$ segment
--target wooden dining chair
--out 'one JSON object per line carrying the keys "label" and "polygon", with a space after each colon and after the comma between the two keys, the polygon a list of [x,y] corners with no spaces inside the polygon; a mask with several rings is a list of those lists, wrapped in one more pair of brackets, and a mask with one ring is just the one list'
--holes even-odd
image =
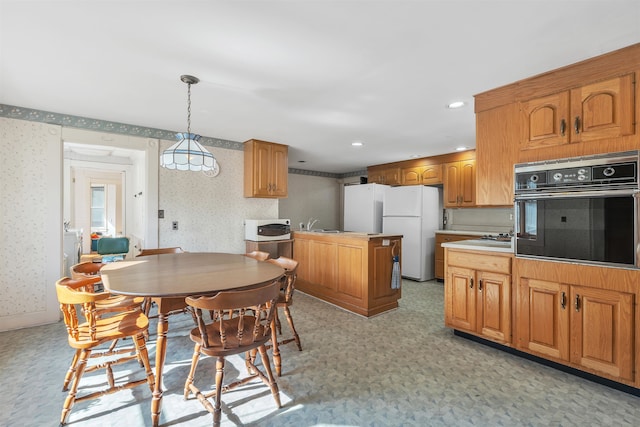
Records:
{"label": "wooden dining chair", "polygon": [[[143,297],[138,297],[119,295],[113,295],[109,294],[109,298],[103,300],[95,301],[96,309],[99,315],[106,313],[123,311],[140,308],[145,300]],[[100,277],[100,269],[106,264],[93,262],[89,261],[76,264],[70,268],[72,279],[83,279]],[[97,284],[101,288],[100,292],[105,292],[100,279],[95,284],[93,288],[88,287],[85,291],[92,292],[96,290]]]}
{"label": "wooden dining chair", "polygon": [[[69,391],[64,403],[59,425],[64,425],[74,403],[97,398],[101,396],[147,383],[152,392],[155,380],[150,365],[144,337],[148,327],[148,319],[139,309],[102,317],[97,315],[96,302],[105,300],[110,297],[108,293],[100,293],[88,292],[84,290],[98,282],[100,277],[80,279],[76,280],[65,277],[56,281],[56,290],[68,336],[67,343],[77,351],[74,356],[76,369]],[[115,383],[112,366],[138,359],[145,370],[145,378],[136,380],[129,379],[120,385]],[[97,347],[126,337],[132,337],[133,345],[127,352],[120,351],[115,358],[109,351],[101,353],[106,357],[100,359],[98,363],[88,366],[88,362]],[[84,373],[94,371],[100,369],[106,369],[107,387],[96,391],[94,386],[84,395],[78,396],[79,383]]]}
{"label": "wooden dining chair", "polygon": [[293,296],[297,275],[298,261],[287,257],[280,256],[278,259],[269,259],[266,261],[285,269],[285,274],[280,280],[280,290],[276,308],[283,310],[292,333],[292,338],[278,339],[278,333],[282,336],[282,330],[278,309],[274,315],[274,326],[272,329],[272,340],[274,363],[277,375],[281,377],[281,359],[279,350],[279,346],[295,341],[299,351],[302,351],[301,341],[295,328],[292,316],[289,308],[293,303]]}
{"label": "wooden dining chair", "polygon": [[[187,297],[186,301],[195,311],[199,326],[191,330],[190,337],[195,344],[191,367],[184,387],[184,398],[188,399],[191,392],[201,402],[207,411],[213,414],[213,426],[219,426],[221,421],[221,394],[247,383],[258,377],[269,387],[278,408],[281,407],[278,386],[272,371],[265,345],[271,337],[271,327],[279,290],[279,282],[275,281],[257,288],[237,291],[224,291],[210,297]],[[195,371],[201,354],[216,358],[215,390],[203,393],[194,384]],[[229,356],[244,353],[248,376],[242,378],[223,386],[224,376],[225,358]],[[260,354],[264,373],[254,364],[256,352]],[[209,398],[215,395],[213,406]],[[210,312],[214,313],[214,317],[208,317]]]}
{"label": "wooden dining chair", "polygon": [[259,261],[264,261],[270,258],[270,253],[262,251],[256,250],[254,250],[254,251],[246,253],[245,256],[253,258]]}
{"label": "wooden dining chair", "polygon": [[[112,295],[107,298],[95,301],[95,316],[100,317],[131,310],[141,310],[146,298],[120,295]],[[99,288],[99,292],[105,292],[100,278],[99,271],[105,264],[88,261],[73,265],[70,269],[73,280],[87,280],[87,285],[80,290],[93,293]],[[119,340],[115,339],[111,344],[107,351],[99,353],[93,352],[90,357],[101,357],[105,355],[121,354],[131,352],[130,348],[117,348]],[[78,351],[72,361],[64,380],[62,390],[67,391],[70,382],[76,373],[79,351]]]}

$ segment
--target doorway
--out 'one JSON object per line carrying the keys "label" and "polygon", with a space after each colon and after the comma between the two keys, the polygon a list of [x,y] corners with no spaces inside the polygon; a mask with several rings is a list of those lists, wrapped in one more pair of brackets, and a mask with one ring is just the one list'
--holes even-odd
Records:
{"label": "doorway", "polygon": [[144,247],[157,247],[158,237],[158,140],[100,133],[73,129],[65,129],[67,134],[63,138],[63,219],[68,229],[82,230],[82,253],[91,253],[91,233],[98,230],[104,235],[129,237],[131,256]]}

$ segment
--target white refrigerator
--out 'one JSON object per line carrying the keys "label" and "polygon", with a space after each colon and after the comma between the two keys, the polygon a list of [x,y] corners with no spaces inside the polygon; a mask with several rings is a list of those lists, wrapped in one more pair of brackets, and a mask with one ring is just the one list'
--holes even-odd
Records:
{"label": "white refrigerator", "polygon": [[443,211],[442,206],[442,192],[441,188],[416,185],[410,186],[391,187],[385,190],[383,209],[383,233],[388,234],[398,234],[403,235],[402,244],[402,276],[417,281],[432,280],[435,276],[435,232],[441,227]]}
{"label": "white refrigerator", "polygon": [[368,233],[382,233],[382,222],[384,190],[390,186],[372,183],[371,184],[351,185],[344,186],[343,225],[343,230],[348,231]]}

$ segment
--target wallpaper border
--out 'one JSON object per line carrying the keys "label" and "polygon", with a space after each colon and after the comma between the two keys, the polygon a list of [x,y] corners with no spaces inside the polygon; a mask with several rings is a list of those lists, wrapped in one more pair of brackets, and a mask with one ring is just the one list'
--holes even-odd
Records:
{"label": "wallpaper border", "polygon": [[[69,127],[118,134],[173,141],[175,137],[175,131],[152,128],[77,116],[33,109],[4,104],[0,104],[0,117],[52,124]],[[326,177],[339,179],[356,176],[367,176],[367,169],[340,174],[289,168],[289,173],[303,175]],[[198,142],[208,146],[242,151],[245,145],[241,142],[203,136]]]}

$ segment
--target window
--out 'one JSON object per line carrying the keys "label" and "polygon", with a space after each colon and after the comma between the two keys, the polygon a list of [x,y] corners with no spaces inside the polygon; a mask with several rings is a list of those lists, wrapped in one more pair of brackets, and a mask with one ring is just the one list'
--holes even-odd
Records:
{"label": "window", "polygon": [[106,208],[105,185],[100,185],[98,186],[91,186],[91,231],[94,232],[96,231],[105,232],[107,228],[106,219]]}

